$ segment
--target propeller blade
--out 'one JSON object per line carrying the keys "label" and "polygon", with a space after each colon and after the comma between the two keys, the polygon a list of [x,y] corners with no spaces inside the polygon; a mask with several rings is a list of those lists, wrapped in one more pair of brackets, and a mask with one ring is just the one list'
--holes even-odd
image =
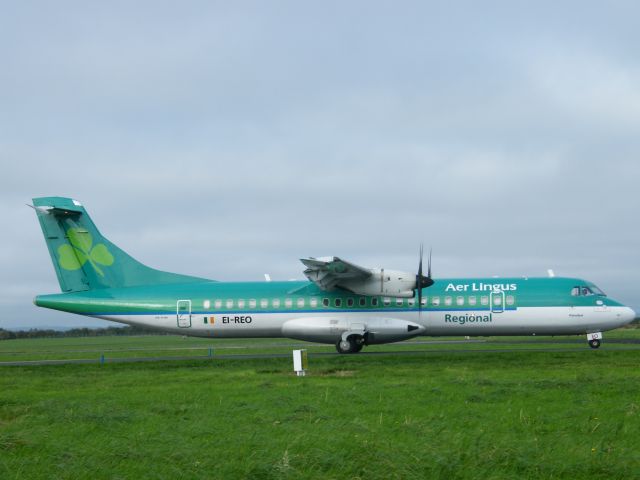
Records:
{"label": "propeller blade", "polygon": [[421,316],[422,302],[422,293],[423,273],[422,275],[423,267],[423,245],[421,242],[420,246],[419,263],[418,272],[416,278],[416,285],[418,296],[418,308],[419,316]]}
{"label": "propeller blade", "polygon": [[431,277],[431,269],[432,249],[430,248],[428,260],[427,276],[423,276],[423,244],[420,244],[420,254],[419,261],[418,272],[416,276],[416,284],[418,303],[418,312],[421,317],[422,303],[422,289],[429,287],[435,283]]}

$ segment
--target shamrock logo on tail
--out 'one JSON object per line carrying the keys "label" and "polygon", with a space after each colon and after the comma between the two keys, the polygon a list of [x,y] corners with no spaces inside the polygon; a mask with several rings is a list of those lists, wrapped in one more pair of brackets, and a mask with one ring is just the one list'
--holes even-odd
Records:
{"label": "shamrock logo on tail", "polygon": [[66,270],[78,270],[88,261],[95,270],[100,276],[104,276],[104,273],[98,265],[109,266],[114,263],[114,257],[103,243],[93,246],[93,240],[91,235],[87,230],[76,228],[72,228],[67,231],[67,235],[71,244],[64,244],[58,248],[59,260],[60,266]]}

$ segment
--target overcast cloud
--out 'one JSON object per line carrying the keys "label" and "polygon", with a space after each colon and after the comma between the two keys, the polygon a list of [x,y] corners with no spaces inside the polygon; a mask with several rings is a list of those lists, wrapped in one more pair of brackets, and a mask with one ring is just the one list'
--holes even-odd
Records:
{"label": "overcast cloud", "polygon": [[640,311],[636,274],[640,266],[637,185],[640,172],[640,44],[638,2],[380,2],[0,2],[0,212],[5,226],[0,252],[0,328],[109,324],[33,307],[33,295],[60,291],[35,215],[24,204],[41,195],[69,196],[81,200],[104,235],[138,259],[157,268],[222,280],[260,280],[266,271],[275,279],[302,278],[301,256],[340,255],[362,265],[415,270],[420,241],[433,248],[435,276],[545,275],[548,267],[559,275],[589,278],[615,298]]}

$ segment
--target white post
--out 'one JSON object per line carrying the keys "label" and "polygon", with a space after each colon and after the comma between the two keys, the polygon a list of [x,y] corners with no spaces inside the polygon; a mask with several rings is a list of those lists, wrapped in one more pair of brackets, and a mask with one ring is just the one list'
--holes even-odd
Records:
{"label": "white post", "polygon": [[307,349],[302,349],[300,350],[293,350],[293,366],[294,370],[298,376],[306,376],[306,370],[308,366],[307,357]]}

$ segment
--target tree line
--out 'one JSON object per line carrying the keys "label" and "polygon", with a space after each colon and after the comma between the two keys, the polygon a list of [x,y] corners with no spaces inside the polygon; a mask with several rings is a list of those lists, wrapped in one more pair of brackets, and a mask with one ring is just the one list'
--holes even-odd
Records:
{"label": "tree line", "polygon": [[165,334],[156,330],[133,326],[125,326],[123,327],[91,328],[75,328],[63,331],[50,329],[35,329],[16,331],[5,330],[0,328],[0,340],[41,338],[87,337],[110,336],[147,335],[151,334],[160,335]]}

